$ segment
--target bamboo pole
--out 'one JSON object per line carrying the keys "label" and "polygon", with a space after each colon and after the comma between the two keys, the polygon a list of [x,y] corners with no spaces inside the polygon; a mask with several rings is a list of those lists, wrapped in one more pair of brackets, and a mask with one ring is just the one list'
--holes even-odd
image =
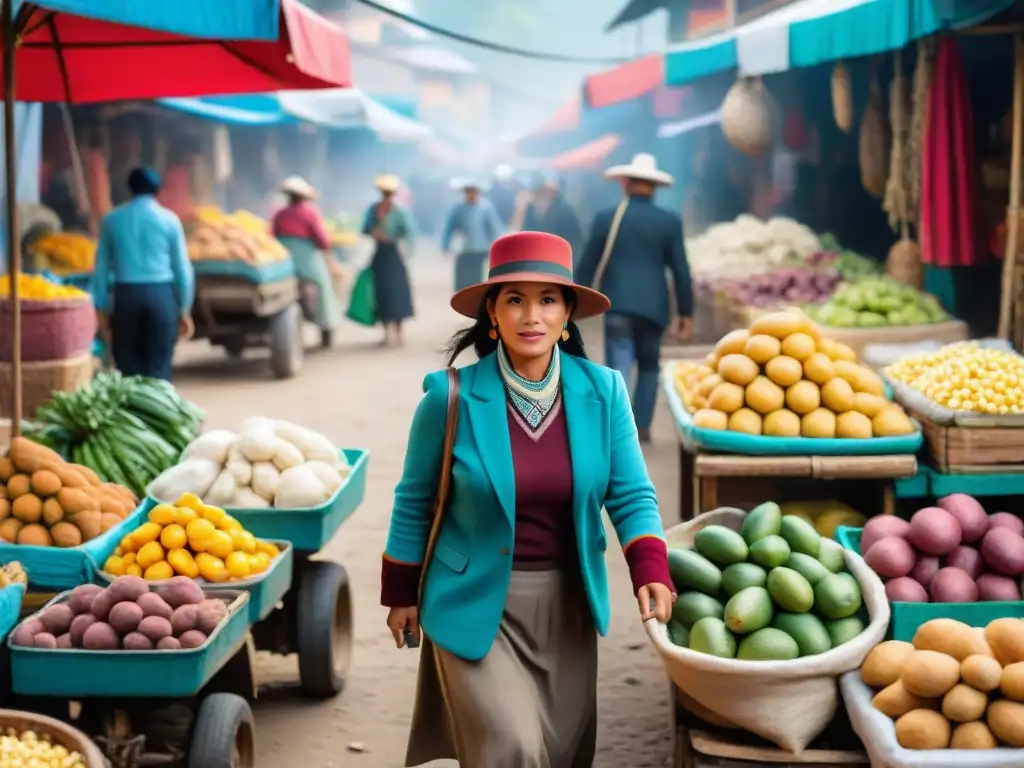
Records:
{"label": "bamboo pole", "polygon": [[14,21],[13,0],[2,0],[2,28],[3,62],[5,94],[4,99],[4,124],[6,235],[6,245],[10,283],[10,296],[12,347],[11,387],[12,391],[10,434],[12,438],[20,436],[22,411],[21,319],[20,294],[18,286],[18,277],[20,270],[20,239],[18,235],[15,115],[15,50],[16,40]]}
{"label": "bamboo pole", "polygon": [[1010,182],[1010,194],[1008,212],[1006,249],[1003,258],[998,335],[1003,339],[1010,339],[1016,288],[1016,264],[1019,239],[1020,200],[1022,177],[1022,153],[1024,141],[1024,40],[1018,35],[1015,40],[1014,56],[1013,103],[1013,118]]}

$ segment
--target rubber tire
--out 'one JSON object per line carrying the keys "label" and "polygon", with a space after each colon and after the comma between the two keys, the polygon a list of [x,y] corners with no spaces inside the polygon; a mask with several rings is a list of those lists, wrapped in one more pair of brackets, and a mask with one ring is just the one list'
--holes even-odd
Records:
{"label": "rubber tire", "polygon": [[226,340],[223,347],[226,354],[229,358],[237,360],[242,358],[246,347],[244,335],[239,335]]}
{"label": "rubber tire", "polygon": [[[254,716],[247,702],[240,696],[229,693],[213,693],[203,699],[196,716],[187,759],[188,768],[235,768],[234,757],[236,743],[240,730],[244,731],[242,736],[247,742],[242,748],[242,758],[237,768],[254,768],[256,761],[255,728]],[[247,753],[250,759],[245,759]]]}
{"label": "rubber tire", "polygon": [[[336,696],[344,689],[352,653],[352,604],[350,586],[345,568],[338,563],[327,561],[309,561],[302,567],[297,600],[296,633],[300,683],[303,693],[313,698],[326,699]],[[347,626],[340,628],[344,636],[340,638],[342,658],[336,658],[335,628],[340,616],[341,621],[348,617]]]}
{"label": "rubber tire", "polygon": [[298,374],[302,367],[304,352],[302,338],[302,327],[301,314],[297,305],[292,304],[270,319],[269,329],[270,343],[270,365],[275,378],[282,379],[292,378]]}

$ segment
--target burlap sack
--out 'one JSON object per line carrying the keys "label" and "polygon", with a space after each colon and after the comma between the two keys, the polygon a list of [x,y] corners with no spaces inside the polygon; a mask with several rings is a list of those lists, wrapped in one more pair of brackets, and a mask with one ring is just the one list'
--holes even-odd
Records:
{"label": "burlap sack", "polygon": [[1024,749],[1004,748],[985,750],[912,750],[901,747],[896,739],[894,722],[871,705],[874,692],[861,681],[859,672],[848,672],[840,678],[840,687],[853,729],[860,738],[869,757],[871,768],[1019,768],[1024,765]]}
{"label": "burlap sack", "polygon": [[[799,754],[829,723],[836,713],[839,697],[838,678],[842,673],[859,668],[868,651],[884,638],[891,616],[882,582],[857,554],[846,551],[847,567],[860,583],[870,622],[862,634],[841,646],[822,654],[781,662],[768,661],[762,662],[722,659],[675,646],[669,639],[666,626],[652,619],[644,624],[673,682],[692,699],[712,713],[768,740],[785,750]],[[738,530],[745,515],[741,509],[721,508],[674,527],[666,533],[669,545],[691,543],[695,532],[714,523]]]}

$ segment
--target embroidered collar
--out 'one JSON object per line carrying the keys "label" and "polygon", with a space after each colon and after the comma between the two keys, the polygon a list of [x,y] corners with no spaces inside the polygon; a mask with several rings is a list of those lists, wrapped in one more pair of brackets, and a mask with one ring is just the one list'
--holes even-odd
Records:
{"label": "embroidered collar", "polygon": [[539,381],[531,381],[518,374],[509,361],[503,345],[499,342],[497,351],[499,367],[509,401],[526,426],[535,434],[541,429],[554,407],[560,392],[560,352],[557,345],[553,348],[552,358],[545,376]]}

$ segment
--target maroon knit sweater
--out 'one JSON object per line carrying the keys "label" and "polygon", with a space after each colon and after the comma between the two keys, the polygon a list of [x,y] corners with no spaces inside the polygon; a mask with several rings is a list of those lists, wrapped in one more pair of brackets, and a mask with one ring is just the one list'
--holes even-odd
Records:
{"label": "maroon knit sweater", "polygon": [[[539,436],[530,436],[510,407],[508,416],[515,481],[516,510],[513,566],[527,567],[536,562],[578,563],[572,508],[573,495],[571,458],[565,416],[559,401],[557,413],[550,414]],[[662,583],[675,592],[668,570],[666,544],[659,538],[644,537],[627,544],[625,553],[635,594],[645,584]],[[383,559],[381,605],[392,607],[414,606],[417,601],[418,584],[422,565],[402,564]]]}

